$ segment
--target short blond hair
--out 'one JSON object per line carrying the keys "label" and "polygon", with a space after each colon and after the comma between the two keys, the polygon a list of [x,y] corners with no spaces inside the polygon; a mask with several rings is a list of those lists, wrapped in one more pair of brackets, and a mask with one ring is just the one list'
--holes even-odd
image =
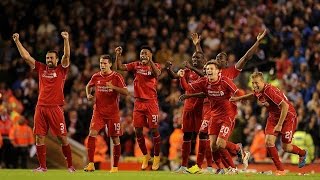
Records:
{"label": "short blond hair", "polygon": [[251,80],[252,79],[259,77],[263,80],[264,80],[263,73],[261,72],[253,72],[250,76]]}

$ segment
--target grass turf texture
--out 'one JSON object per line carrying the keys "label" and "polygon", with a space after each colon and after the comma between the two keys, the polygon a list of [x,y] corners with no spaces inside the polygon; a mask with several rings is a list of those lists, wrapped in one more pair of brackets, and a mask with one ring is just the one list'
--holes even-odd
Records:
{"label": "grass turf texture", "polygon": [[35,173],[30,170],[16,170],[0,169],[0,180],[50,180],[86,180],[84,179],[93,180],[104,180],[109,179],[124,180],[128,179],[135,180],[149,179],[147,180],[167,180],[174,179],[172,180],[181,179],[186,180],[190,179],[191,180],[196,178],[197,180],[204,179],[213,179],[213,178],[230,180],[233,179],[253,179],[251,180],[257,179],[261,180],[268,179],[280,179],[284,180],[299,179],[309,179],[320,180],[320,174],[312,174],[308,175],[300,176],[296,173],[290,173],[285,176],[278,177],[273,175],[268,175],[248,173],[243,173],[236,175],[219,175],[197,174],[194,175],[190,174],[177,174],[172,172],[164,171],[153,172],[151,171],[121,171],[117,173],[112,174],[107,171],[83,172],[81,169],[74,173],[70,173],[66,170],[54,170],[50,169],[45,173]]}

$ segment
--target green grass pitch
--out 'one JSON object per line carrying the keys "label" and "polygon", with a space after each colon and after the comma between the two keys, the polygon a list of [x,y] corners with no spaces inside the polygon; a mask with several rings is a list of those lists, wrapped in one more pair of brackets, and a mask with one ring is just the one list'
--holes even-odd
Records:
{"label": "green grass pitch", "polygon": [[301,176],[297,175],[297,173],[290,173],[285,176],[278,177],[273,175],[268,175],[248,173],[244,174],[244,173],[236,175],[219,175],[197,174],[194,175],[190,174],[177,174],[172,172],[164,171],[153,172],[151,171],[120,171],[117,173],[112,174],[107,171],[83,172],[81,169],[74,173],[70,173],[65,170],[54,170],[50,169],[45,173],[34,173],[30,170],[14,170],[0,169],[0,180],[50,180],[108,180],[128,180],[126,179],[135,180],[140,180],[144,179],[149,180],[174,180],[178,179],[187,180],[191,180],[198,179],[196,180],[205,179],[223,179],[221,180],[235,179],[239,180],[240,179],[252,180],[257,179],[261,180],[268,179],[280,179],[284,180],[299,179],[309,179],[320,180],[320,174],[316,174]]}

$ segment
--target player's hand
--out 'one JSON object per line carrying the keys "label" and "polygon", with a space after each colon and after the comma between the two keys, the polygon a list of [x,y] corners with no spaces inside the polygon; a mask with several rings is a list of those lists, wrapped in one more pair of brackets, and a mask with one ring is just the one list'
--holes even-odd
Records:
{"label": "player's hand", "polygon": [[117,46],[115,50],[116,54],[117,55],[121,55],[123,50],[121,46],[118,46],[118,48]]}
{"label": "player's hand", "polygon": [[274,128],[273,133],[280,132],[281,132],[282,128],[282,125],[277,124]]}
{"label": "player's hand", "polygon": [[257,41],[259,42],[265,37],[266,33],[266,29],[264,29],[264,31],[262,33],[260,32],[257,37]]}
{"label": "player's hand", "polygon": [[184,100],[188,98],[189,97],[185,94],[184,94],[179,97],[179,101],[183,102]]}
{"label": "player's hand", "polygon": [[239,101],[239,97],[234,97],[234,96],[230,98],[229,101],[232,102]]}
{"label": "player's hand", "polygon": [[91,101],[94,99],[94,96],[90,94],[87,94],[87,98],[90,102]]}
{"label": "player's hand", "polygon": [[19,40],[19,34],[18,33],[14,33],[12,37],[15,42]]}
{"label": "player's hand", "polygon": [[201,37],[202,36],[198,35],[198,33],[191,33],[191,38],[193,42],[194,45],[198,45],[196,44],[200,43]]}
{"label": "player's hand", "polygon": [[167,69],[171,69],[172,66],[172,62],[171,61],[167,61],[165,65],[166,70]]}
{"label": "player's hand", "polygon": [[64,38],[62,39],[69,39],[69,35],[68,32],[64,31],[60,33],[62,34],[60,35]]}
{"label": "player's hand", "polygon": [[179,77],[183,77],[185,73],[186,72],[182,69],[180,69],[177,73],[177,74]]}
{"label": "player's hand", "polygon": [[112,81],[108,81],[107,83],[106,81],[106,87],[110,89],[113,89],[114,87],[114,85],[110,82]]}
{"label": "player's hand", "polygon": [[191,67],[192,69],[191,63],[190,65],[189,61],[184,61],[183,64],[185,67],[190,69]]}

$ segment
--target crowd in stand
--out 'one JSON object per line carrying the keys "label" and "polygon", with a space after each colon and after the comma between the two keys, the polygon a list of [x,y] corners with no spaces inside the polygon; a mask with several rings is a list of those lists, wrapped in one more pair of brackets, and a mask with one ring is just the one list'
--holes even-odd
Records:
{"label": "crowd in stand", "polygon": [[[223,51],[228,53],[230,66],[234,64],[250,47],[255,41],[256,36],[265,28],[269,29],[266,37],[263,41],[254,57],[249,61],[239,78],[235,81],[238,87],[247,91],[251,89],[247,73],[256,70],[268,72],[266,78],[270,83],[279,87],[286,92],[287,97],[293,102],[298,114],[298,130],[310,133],[316,150],[314,154],[317,159],[320,155],[320,30],[320,2],[316,0],[294,0],[290,1],[274,0],[248,1],[244,0],[210,1],[182,0],[151,1],[143,0],[110,0],[106,1],[56,0],[40,1],[34,0],[18,1],[2,0],[0,4],[0,22],[2,27],[0,37],[0,97],[1,101],[0,114],[0,128],[3,141],[10,143],[14,142],[9,135],[10,129],[19,122],[20,116],[25,116],[31,126],[38,93],[38,85],[36,76],[19,55],[11,37],[14,32],[19,33],[21,42],[36,60],[45,62],[45,55],[48,49],[60,50],[60,58],[63,47],[63,42],[59,35],[62,30],[68,31],[70,35],[71,57],[71,66],[65,86],[65,116],[67,121],[69,136],[83,144],[88,133],[93,104],[86,99],[85,86],[94,72],[99,71],[99,56],[104,53],[114,56],[117,45],[124,48],[123,59],[124,63],[139,59],[140,46],[146,44],[153,48],[155,61],[162,65],[163,71],[158,80],[158,97],[160,110],[159,129],[162,141],[161,154],[173,161],[178,158],[180,147],[176,145],[183,139],[180,133],[182,104],[178,99],[183,92],[177,80],[171,80],[165,70],[166,61],[171,60],[176,68],[182,68],[184,60],[190,60],[194,49],[189,33],[196,32],[202,36],[201,44],[207,59],[213,59],[217,53]],[[266,109],[255,102],[238,105],[238,116],[232,140],[244,144],[251,152],[255,161],[264,160],[267,156],[265,150],[259,146],[264,138],[263,128],[266,121]],[[133,96],[121,97],[120,105],[121,111],[121,123],[124,133],[121,139],[123,157],[138,155],[132,122]],[[133,77],[125,72],[121,72],[125,79],[129,92],[133,94]]]}

